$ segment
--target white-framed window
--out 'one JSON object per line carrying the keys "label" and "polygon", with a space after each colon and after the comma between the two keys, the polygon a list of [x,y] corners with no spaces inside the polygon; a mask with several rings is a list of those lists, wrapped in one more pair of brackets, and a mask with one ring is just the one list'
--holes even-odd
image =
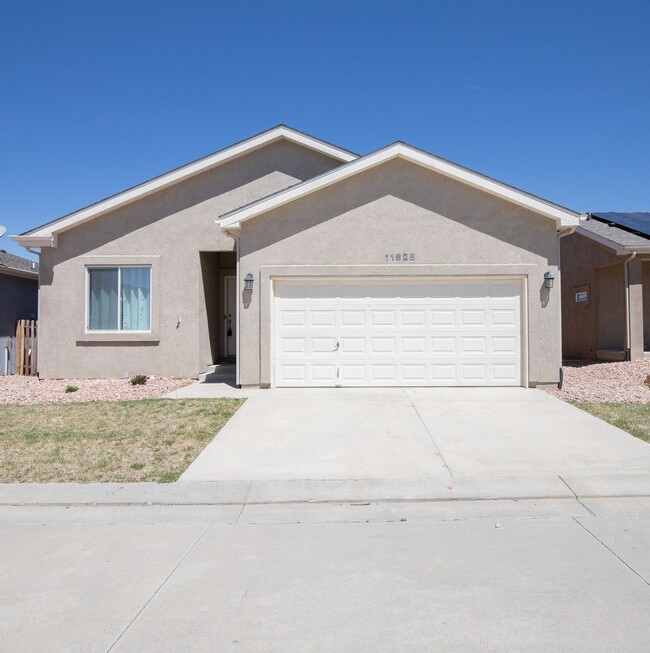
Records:
{"label": "white-framed window", "polygon": [[151,266],[88,266],[87,271],[87,306],[86,331],[106,331],[147,332],[151,331]]}

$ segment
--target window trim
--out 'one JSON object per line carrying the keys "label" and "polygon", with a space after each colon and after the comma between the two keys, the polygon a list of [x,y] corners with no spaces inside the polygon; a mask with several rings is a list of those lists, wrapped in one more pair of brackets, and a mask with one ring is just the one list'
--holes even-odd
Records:
{"label": "window trim", "polygon": [[[84,334],[92,336],[101,335],[121,336],[122,334],[127,335],[145,336],[153,334],[153,263],[107,263],[103,264],[85,264],[85,303]],[[149,329],[145,330],[127,330],[119,328],[121,320],[122,306],[122,268],[147,268],[149,271]],[[90,272],[97,269],[117,269],[118,273],[117,292],[117,321],[118,327],[116,330],[106,329],[90,329]]]}
{"label": "window trim", "polygon": [[[79,256],[76,261],[77,265],[76,272],[74,276],[74,298],[71,318],[77,326],[77,331],[75,341],[76,345],[89,347],[94,345],[111,346],[156,346],[160,345],[162,280],[161,256],[153,254],[89,254]],[[151,266],[151,332],[130,332],[110,331],[106,332],[86,331],[87,317],[85,313],[87,302],[87,291],[86,286],[88,278],[87,267],[116,267],[129,265],[138,266]]]}

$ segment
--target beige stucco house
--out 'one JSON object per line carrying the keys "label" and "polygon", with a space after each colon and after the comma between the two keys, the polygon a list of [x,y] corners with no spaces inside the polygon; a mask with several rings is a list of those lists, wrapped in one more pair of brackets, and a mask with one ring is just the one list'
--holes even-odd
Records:
{"label": "beige stucco house", "polygon": [[44,377],[120,377],[131,373],[195,376],[217,361],[236,361],[238,385],[275,386],[529,385],[558,382],[561,357],[559,238],[577,228],[579,214],[400,142],[361,157],[282,125],[14,238],[20,245],[40,249],[40,374]]}
{"label": "beige stucco house", "polygon": [[582,222],[574,233],[561,241],[562,278],[563,350],[564,358],[571,359],[640,360],[650,348],[650,235],[650,213],[593,213]]}

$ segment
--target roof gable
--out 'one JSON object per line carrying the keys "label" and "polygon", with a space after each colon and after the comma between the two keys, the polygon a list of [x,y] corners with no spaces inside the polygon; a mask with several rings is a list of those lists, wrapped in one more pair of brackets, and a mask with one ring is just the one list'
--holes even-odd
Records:
{"label": "roof gable", "polygon": [[355,159],[358,155],[315,138],[286,126],[281,125],[233,145],[129,189],[17,236],[12,236],[13,240],[26,247],[41,247],[45,246],[56,247],[58,234],[156,192],[273,143],[284,139],[345,163]]}
{"label": "roof gable", "polygon": [[362,172],[396,158],[400,158],[441,174],[542,215],[556,221],[558,227],[574,227],[579,224],[581,217],[579,213],[540,198],[476,172],[401,142],[397,142],[353,161],[317,177],[306,181],[223,215],[218,222],[226,230],[239,228],[240,223],[324,188],[328,187]]}

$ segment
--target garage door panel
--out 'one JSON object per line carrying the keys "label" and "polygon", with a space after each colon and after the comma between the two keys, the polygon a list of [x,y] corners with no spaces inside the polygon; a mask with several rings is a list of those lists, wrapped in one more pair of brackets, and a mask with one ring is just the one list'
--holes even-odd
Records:
{"label": "garage door panel", "polygon": [[518,327],[518,311],[514,308],[510,308],[506,309],[492,309],[490,312],[491,324],[498,327]]}
{"label": "garage door panel", "polygon": [[461,354],[466,354],[487,353],[487,336],[478,335],[476,336],[460,336],[460,350]]}
{"label": "garage door panel", "polygon": [[491,365],[492,371],[492,378],[496,381],[504,381],[513,383],[517,381],[517,366],[511,363],[497,364],[496,363]]}
{"label": "garage door panel", "polygon": [[314,354],[323,354],[327,353],[334,354],[337,346],[337,340],[335,336],[325,337],[313,336],[308,340],[311,344],[311,352]]}
{"label": "garage door panel", "polygon": [[401,336],[400,339],[401,352],[404,354],[417,355],[422,355],[426,354],[426,336]]}
{"label": "garage door panel", "polygon": [[304,328],[306,325],[306,312],[303,310],[298,311],[294,310],[282,310],[280,313],[280,326],[292,328],[290,327]]}
{"label": "garage door panel", "polygon": [[444,354],[442,355],[456,354],[457,348],[457,337],[454,333],[449,335],[443,335],[433,336],[429,339],[431,347],[430,354],[437,355]]}
{"label": "garage door panel", "polygon": [[279,339],[280,351],[285,354],[302,354],[307,353],[307,338],[303,337],[283,337]]}
{"label": "garage door panel", "polygon": [[340,313],[341,321],[340,321],[342,328],[362,328],[366,326],[367,318],[365,310],[352,310],[343,308]]}
{"label": "garage door panel", "polygon": [[457,368],[457,364],[437,364],[435,363],[431,365],[431,376],[432,384],[447,385],[455,385],[458,377]]}
{"label": "garage door panel", "polygon": [[457,318],[455,310],[450,310],[434,309],[430,311],[430,323],[433,328],[443,328],[453,326],[455,326]]}
{"label": "garage door panel", "polygon": [[397,369],[395,364],[372,364],[369,366],[370,378],[371,381],[382,382],[389,382],[393,383],[397,381]]}
{"label": "garage door panel", "polygon": [[399,325],[401,328],[412,329],[422,329],[426,328],[426,311],[422,309],[402,308],[399,312]]}
{"label": "garage door panel", "polygon": [[328,310],[318,309],[314,308],[309,311],[311,326],[315,328],[332,327],[336,326],[336,312],[334,309]]}
{"label": "garage door panel", "polygon": [[481,309],[460,309],[459,322],[459,328],[472,327],[485,327],[487,323],[486,311]]}
{"label": "garage door panel", "polygon": [[337,367],[336,363],[327,363],[321,362],[312,364],[310,372],[311,374],[311,381],[318,386],[324,383],[330,385],[336,384],[337,378],[336,379]]}
{"label": "garage door panel", "polygon": [[288,289],[279,284],[275,299],[274,354],[275,384],[281,386],[482,385],[519,385],[521,381],[521,321],[520,317],[521,285],[518,280],[464,282],[459,280],[451,282],[426,281],[407,284],[365,281],[348,285],[344,284],[294,284]]}
{"label": "garage door panel", "polygon": [[511,335],[507,336],[491,336],[491,349],[493,353],[498,354],[498,353],[505,354],[517,354],[519,351],[519,338],[515,335]]}

